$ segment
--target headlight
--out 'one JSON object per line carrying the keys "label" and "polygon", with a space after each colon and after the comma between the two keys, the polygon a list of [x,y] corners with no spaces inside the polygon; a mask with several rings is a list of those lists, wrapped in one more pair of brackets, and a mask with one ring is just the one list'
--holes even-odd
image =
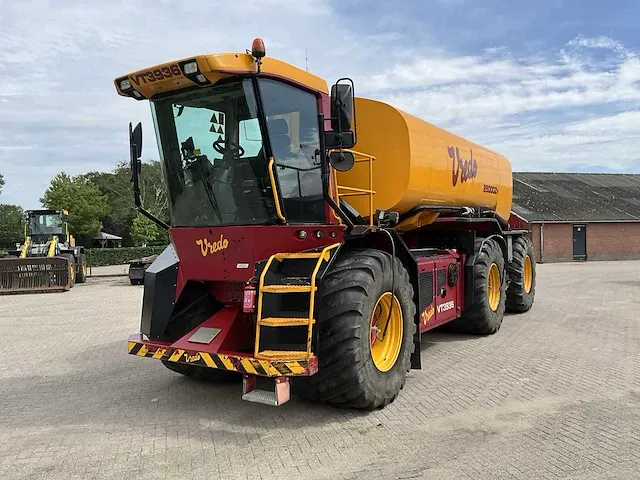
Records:
{"label": "headlight", "polygon": [[122,91],[127,90],[131,88],[131,84],[129,79],[125,79],[120,82],[120,88]]}
{"label": "headlight", "polygon": [[184,64],[183,69],[184,74],[187,75],[195,74],[198,70],[198,66],[197,62],[193,61],[195,62],[191,62]]}

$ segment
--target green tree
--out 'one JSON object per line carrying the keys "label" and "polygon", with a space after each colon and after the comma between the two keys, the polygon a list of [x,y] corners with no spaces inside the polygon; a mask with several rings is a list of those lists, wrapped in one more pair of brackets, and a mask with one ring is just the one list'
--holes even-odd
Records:
{"label": "green tree", "polygon": [[[104,226],[103,231],[121,236],[125,245],[136,243],[131,235],[133,222],[137,215],[134,207],[130,168],[128,162],[120,161],[112,172],[90,172],[83,176],[97,187],[105,198],[108,206],[108,212],[101,219]],[[143,205],[146,209],[156,216],[166,221],[168,217],[168,203],[164,186],[162,166],[158,160],[142,163],[140,188]],[[159,235],[168,243],[167,233]]]}
{"label": "green tree", "polygon": [[62,172],[56,175],[40,200],[46,208],[61,210],[66,209],[69,213],[69,225],[71,232],[85,243],[99,232],[102,225],[100,218],[107,212],[108,206],[106,200],[97,187],[83,176],[72,177]]}
{"label": "green tree", "polygon": [[125,164],[120,163],[113,172],[90,172],[82,176],[88,181],[97,187],[107,203],[107,210],[101,218],[103,226],[103,231],[123,237],[123,241],[125,245],[131,245],[130,229],[136,214],[133,203],[132,191],[130,184],[130,174],[125,167]]}
{"label": "green tree", "polygon": [[5,181],[3,176],[0,172],[0,193],[1,193],[3,188],[5,184]]}
{"label": "green tree", "polygon": [[133,221],[131,229],[131,236],[135,246],[148,246],[156,244],[161,232],[158,226],[146,217],[138,216]]}
{"label": "green tree", "polygon": [[7,247],[15,247],[15,243],[21,243],[24,239],[24,213],[22,208],[18,205],[0,204],[0,246]]}

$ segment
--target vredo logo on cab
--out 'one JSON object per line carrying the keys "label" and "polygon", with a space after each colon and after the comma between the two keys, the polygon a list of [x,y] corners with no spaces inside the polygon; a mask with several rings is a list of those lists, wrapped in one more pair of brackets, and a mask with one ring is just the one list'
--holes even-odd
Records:
{"label": "vredo logo on cab", "polygon": [[213,254],[228,248],[229,242],[228,240],[224,238],[221,233],[219,240],[211,242],[206,238],[198,239],[194,242],[200,247],[201,256],[205,257],[209,254]]}

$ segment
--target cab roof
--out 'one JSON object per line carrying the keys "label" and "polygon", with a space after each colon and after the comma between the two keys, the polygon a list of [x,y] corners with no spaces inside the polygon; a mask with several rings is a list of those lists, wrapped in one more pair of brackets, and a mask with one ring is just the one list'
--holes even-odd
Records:
{"label": "cab roof", "polygon": [[[213,84],[222,79],[237,75],[257,74],[257,64],[252,55],[245,53],[225,53],[221,54],[198,55],[194,57],[173,61],[132,72],[117,78],[114,81],[118,94],[140,100],[151,99],[160,94],[184,89],[196,86],[207,86]],[[280,79],[315,92],[328,93],[328,88],[325,80],[287,63],[270,57],[264,57],[262,60],[260,76],[271,78]]]}

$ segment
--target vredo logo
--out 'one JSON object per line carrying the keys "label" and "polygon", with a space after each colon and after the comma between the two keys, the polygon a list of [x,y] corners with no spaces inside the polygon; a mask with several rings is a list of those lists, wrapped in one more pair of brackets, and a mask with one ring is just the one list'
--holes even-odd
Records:
{"label": "vredo logo", "polygon": [[439,314],[452,309],[455,308],[455,303],[453,300],[441,304],[437,306],[437,311]]}
{"label": "vredo logo", "polygon": [[421,318],[424,325],[427,325],[433,316],[435,311],[434,309],[434,305],[432,304],[424,310],[421,314]]}
{"label": "vredo logo", "polygon": [[224,238],[222,233],[217,241],[210,242],[207,238],[197,239],[195,242],[200,248],[201,253],[204,258],[209,254],[213,254],[222,250],[227,249],[229,244],[228,240]]}
{"label": "vredo logo", "polygon": [[477,162],[473,157],[473,152],[471,149],[469,159],[465,159],[460,156],[459,147],[448,146],[448,154],[452,164],[452,185],[455,187],[459,181],[463,183],[477,176],[478,167]]}

